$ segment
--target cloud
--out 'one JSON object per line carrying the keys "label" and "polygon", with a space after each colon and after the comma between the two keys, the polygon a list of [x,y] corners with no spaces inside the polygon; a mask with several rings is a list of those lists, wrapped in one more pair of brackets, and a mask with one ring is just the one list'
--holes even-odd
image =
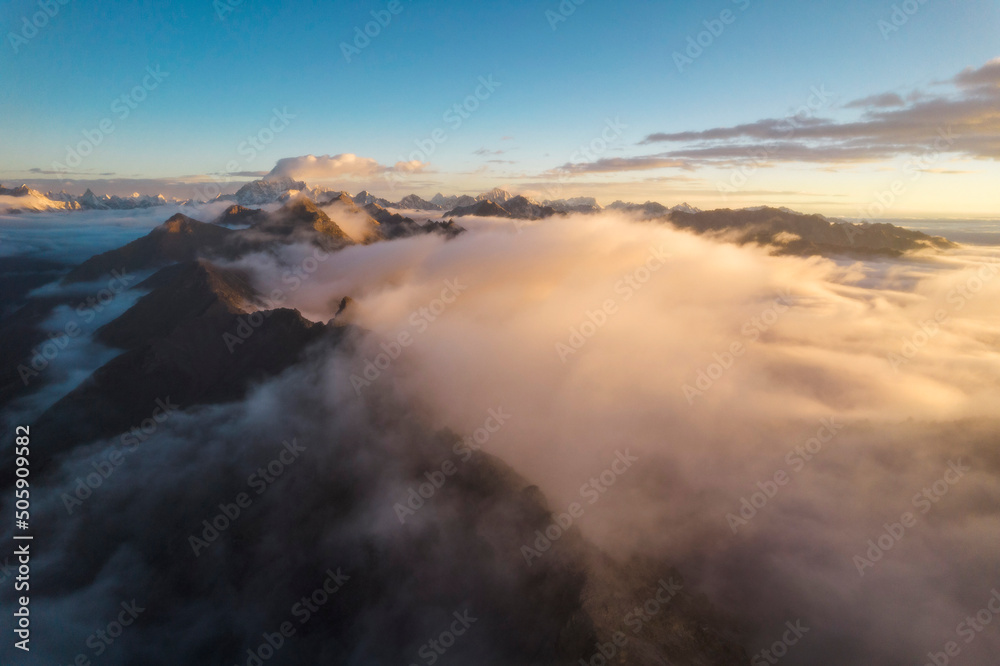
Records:
{"label": "cloud", "polygon": [[48,170],[40,168],[31,168],[28,172],[44,175],[62,175],[66,176],[75,175],[102,176],[100,177],[115,176],[114,172],[97,173],[87,172],[77,172],[62,170]]}
{"label": "cloud", "polygon": [[905,103],[901,96],[896,93],[883,93],[855,100],[847,104],[845,108],[859,108],[882,107],[897,107],[904,106]]}
{"label": "cloud", "polygon": [[[771,256],[763,248],[731,246],[655,224],[635,224],[624,216],[609,214],[554,219],[515,230],[503,220],[447,242],[431,237],[345,249],[293,295],[291,304],[315,321],[329,318],[337,304],[330,294],[351,294],[357,304],[356,322],[382,340],[394,340],[450,279],[469,286],[395,361],[378,389],[415,401],[433,424],[462,431],[475,427],[484,405],[500,404],[515,417],[488,449],[541,487],[557,510],[579,499],[579,489],[624,447],[643,461],[641,470],[608,490],[578,525],[585,535],[616,555],[649,554],[676,564],[692,585],[737,614],[750,633],[751,648],[769,645],[785,621],[801,618],[814,632],[795,649],[799,663],[916,663],[929,649],[953,639],[956,622],[988,601],[991,585],[1000,510],[986,501],[1000,486],[1000,470],[993,448],[1000,426],[996,420],[999,324],[992,306],[1000,296],[1000,280],[995,249],[969,249],[911,262],[885,260],[865,263]],[[853,559],[908,509],[919,523],[862,578]],[[735,535],[725,517],[781,470],[793,478]],[[911,501],[961,458],[974,469],[924,516]],[[795,453],[831,418],[845,427],[808,460]],[[283,268],[270,259],[253,263],[261,289],[279,282]],[[1000,645],[994,634],[983,634],[968,649],[980,659]],[[895,372],[887,359],[914,339],[920,348]],[[681,387],[709,381],[708,390],[689,404]],[[949,316],[931,337],[923,326],[944,308]],[[655,251],[671,254],[655,271],[647,268]],[[573,350],[562,361],[557,344]]]}
{"label": "cloud", "polygon": [[[50,589],[31,610],[42,626],[61,626],[62,633],[37,647],[46,662],[68,662],[121,600],[148,601],[150,621],[135,623],[108,654],[109,664],[157,663],[170,654],[207,654],[224,664],[287,619],[290,606],[317,586],[326,568],[342,566],[357,586],[286,646],[282,658],[305,664],[325,646],[330,627],[352,626],[360,660],[383,645],[406,657],[440,630],[436,613],[472,601],[506,620],[502,630],[470,633],[468,645],[488,651],[521,637],[508,623],[533,615],[524,594],[552,580],[525,567],[517,543],[503,539],[514,505],[469,502],[483,479],[448,486],[403,530],[392,506],[440,464],[430,432],[473,433],[498,406],[512,417],[484,446],[544,492],[554,512],[565,511],[624,449],[642,462],[606,487],[574,526],[616,557],[645,556],[679,568],[688,587],[734,614],[751,653],[778,640],[786,622],[800,620],[811,630],[793,649],[795,662],[818,665],[915,663],[953,639],[957,622],[985,606],[995,585],[996,534],[1000,533],[998,436],[1000,255],[997,248],[969,248],[907,260],[852,261],[780,256],[608,212],[556,218],[515,229],[508,219],[479,224],[450,242],[433,235],[345,248],[320,264],[292,291],[285,281],[316,249],[292,245],[240,262],[263,293],[281,287],[287,302],[313,321],[328,321],[344,294],[354,298],[353,321],[368,333],[356,341],[358,352],[317,350],[299,366],[255,388],[245,401],[177,413],[104,482],[70,520],[60,499],[107,457],[107,441],[65,455],[33,501],[43,538],[64,547],[44,550],[32,564]],[[247,486],[247,476],[270,461],[291,436],[308,446],[306,453],[199,557],[193,557],[186,538]],[[918,518],[861,578],[853,561],[907,510]],[[403,333],[409,341],[359,397],[349,380]],[[960,459],[972,469],[922,513],[912,502]],[[985,630],[961,650],[968,663],[989,663],[1000,646],[999,634]],[[739,514],[749,497],[753,513],[734,535],[726,514]],[[535,566],[557,561],[569,543],[558,540]],[[465,286],[450,304],[439,300],[448,282]],[[684,385],[709,386],[689,402]],[[897,373],[889,354],[908,354]],[[496,663],[470,654],[459,663]],[[778,470],[791,481],[776,485]]]}
{"label": "cloud", "polygon": [[382,165],[375,159],[362,157],[349,153],[334,155],[309,155],[279,159],[268,176],[276,178],[285,177],[311,182],[321,182],[333,180],[342,180],[371,179],[387,172],[418,173],[427,165],[419,161],[399,162],[390,167]]}
{"label": "cloud", "polygon": [[982,86],[991,87],[1000,87],[1000,58],[995,58],[979,68],[967,68],[958,74],[955,78],[955,83],[964,87],[978,87]]}
{"label": "cloud", "polygon": [[403,161],[398,162],[392,167],[386,170],[404,173],[420,173],[426,170],[427,166],[427,163],[415,160],[403,162]]}
{"label": "cloud", "polygon": [[680,147],[652,155],[624,158],[620,161],[593,165],[590,169],[622,170],[651,169],[669,166],[692,168],[706,166],[730,166],[747,161],[753,155],[765,152],[768,162],[855,163],[882,161],[902,156],[941,152],[959,157],[994,160],[1000,158],[1000,58],[979,67],[964,70],[949,81],[951,94],[910,94],[906,100],[896,93],[878,94],[848,103],[845,108],[861,109],[860,118],[843,121],[817,117],[769,118],[742,124],[698,130],[653,133],[647,136],[639,145],[674,144]]}
{"label": "cloud", "polygon": [[620,158],[603,158],[588,162],[574,163],[567,163],[559,167],[554,171],[569,174],[596,173],[612,173],[625,171],[657,169],[662,168],[678,168],[690,170],[691,165],[682,160],[658,156],[648,156],[646,157]]}
{"label": "cloud", "polygon": [[269,172],[259,171],[239,171],[235,172],[225,173],[219,175],[245,177],[257,179],[267,175]]}

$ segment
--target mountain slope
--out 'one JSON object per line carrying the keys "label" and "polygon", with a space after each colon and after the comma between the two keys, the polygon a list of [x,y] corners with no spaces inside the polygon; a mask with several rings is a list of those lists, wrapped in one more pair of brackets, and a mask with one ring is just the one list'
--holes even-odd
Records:
{"label": "mountain slope", "polygon": [[237,226],[250,225],[260,221],[266,216],[261,209],[257,209],[247,208],[238,204],[234,204],[224,211],[214,223],[225,226]]}
{"label": "mountain slope", "polygon": [[252,206],[276,202],[290,190],[299,191],[306,188],[306,183],[302,181],[296,181],[290,178],[264,178],[243,185],[233,196],[225,197],[235,201],[242,206]]}
{"label": "mountain slope", "polygon": [[456,208],[444,214],[444,217],[460,217],[467,216],[490,217],[499,217],[508,218],[513,217],[506,209],[490,200],[483,200],[471,205]]}
{"label": "mountain slope", "polygon": [[832,221],[820,215],[808,215],[786,210],[764,207],[757,209],[732,210],[728,209],[690,213],[675,211],[669,214],[670,222],[680,228],[693,230],[698,233],[709,233],[741,244],[756,243],[776,246],[779,252],[790,254],[844,254],[897,256],[909,251],[952,248],[957,246],[945,239],[887,224],[857,224],[840,221]]}
{"label": "mountain slope", "polygon": [[394,207],[401,209],[409,210],[436,211],[443,210],[440,205],[425,200],[415,194],[410,194],[399,201]]}
{"label": "mountain slope", "polygon": [[142,297],[128,310],[116,319],[97,330],[95,339],[107,345],[124,349],[131,349],[151,339],[168,335],[182,323],[198,317],[215,320],[228,319],[230,315],[247,313],[256,310],[262,300],[252,287],[246,274],[236,270],[219,268],[204,260],[174,264],[162,269],[154,275],[136,286],[135,289],[151,289],[150,293]]}
{"label": "mountain slope", "polygon": [[221,246],[234,231],[217,225],[204,223],[178,213],[146,235],[122,247],[92,257],[75,268],[63,280],[64,284],[95,280],[114,271],[138,271],[151,269],[182,261],[190,261]]}

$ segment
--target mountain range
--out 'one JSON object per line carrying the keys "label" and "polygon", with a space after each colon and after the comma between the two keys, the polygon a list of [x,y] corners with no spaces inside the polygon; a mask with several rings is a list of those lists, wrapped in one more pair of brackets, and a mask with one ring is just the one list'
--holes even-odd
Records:
{"label": "mountain range", "polygon": [[[670,207],[650,200],[642,204],[616,201],[606,209],[636,216],[646,221],[667,223],[696,232],[716,235],[741,244],[756,243],[775,247],[777,252],[801,254],[897,255],[922,248],[943,249],[956,246],[945,239],[883,223],[856,223],[801,213],[785,208],[758,207],[704,211],[684,203]],[[595,214],[604,210],[595,199],[586,197],[539,202],[498,187],[477,197],[436,195],[429,201],[411,193],[395,204],[365,191],[353,196],[344,191],[309,186],[306,182],[286,177],[272,177],[246,183],[235,194],[218,196],[215,200],[235,202],[218,222],[228,226],[252,222],[263,212],[249,207],[303,202],[313,206],[344,205],[357,214],[367,215],[372,229],[384,222],[387,226],[372,237],[389,238],[421,232],[422,227],[412,220],[390,211],[441,212],[441,218],[482,217],[533,220],[574,213]],[[78,198],[64,193],[44,195],[23,185],[16,188],[0,188],[0,206],[8,204],[8,212],[20,211],[95,209],[123,209],[166,205],[169,201],[162,196],[98,197],[89,189]],[[450,234],[460,232],[460,228],[442,221],[427,227]],[[273,234],[295,235],[269,217],[267,229]],[[234,236],[233,243],[247,242],[245,233],[242,242]]]}

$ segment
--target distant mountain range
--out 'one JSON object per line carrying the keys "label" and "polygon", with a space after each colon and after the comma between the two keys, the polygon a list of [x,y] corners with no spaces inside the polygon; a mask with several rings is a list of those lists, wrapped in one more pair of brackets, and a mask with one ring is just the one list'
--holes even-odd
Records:
{"label": "distant mountain range", "polygon": [[82,195],[77,196],[62,191],[57,193],[49,192],[45,194],[23,185],[13,188],[0,187],[0,212],[7,213],[32,212],[59,210],[124,210],[187,203],[176,199],[168,199],[161,195],[141,195],[137,193],[127,197],[112,195],[98,196],[89,189]]}
{"label": "distant mountain range", "polygon": [[[346,195],[358,206],[375,204],[387,209],[448,212],[455,211],[454,216],[469,215],[477,203],[488,201],[503,207],[508,217],[535,219],[557,213],[594,213],[604,209],[594,198],[582,197],[538,202],[501,188],[495,188],[478,196],[437,194],[428,201],[415,194],[409,194],[395,203],[365,190],[352,197],[343,191],[311,186],[305,182],[286,177],[269,177],[247,183],[232,194],[220,195],[211,201],[229,201],[247,207],[286,202],[297,197],[309,198],[319,205],[325,205],[341,195]],[[90,188],[83,195],[74,195],[64,192],[43,194],[24,185],[13,188],[0,187],[0,213],[33,212],[51,210],[122,210],[169,205],[199,205],[209,202],[169,198],[162,195],[141,195],[137,193],[127,197],[112,195],[96,195]],[[657,213],[668,209],[652,202],[640,206],[652,207],[650,212]],[[633,209],[639,205],[617,202],[608,207]],[[668,210],[682,209],[689,211],[697,211],[685,204]],[[545,208],[551,208],[554,213],[548,213]]]}
{"label": "distant mountain range", "polygon": [[[429,201],[411,193],[396,203],[364,191],[352,196],[344,191],[309,186],[306,182],[284,177],[260,179],[243,185],[236,193],[217,197],[214,201],[234,202],[219,223],[230,227],[262,222],[262,212],[252,206],[306,202],[313,207],[339,204],[360,215],[368,215],[373,229],[384,223],[387,227],[375,232],[375,237],[384,238],[423,232],[420,224],[390,211],[440,212],[442,218],[481,217],[533,220],[568,214],[595,214],[607,210],[632,215],[646,221],[667,223],[699,233],[711,234],[739,244],[753,243],[774,246],[778,252],[800,254],[839,254],[896,256],[904,252],[922,249],[945,249],[956,245],[946,240],[887,224],[853,223],[817,215],[807,215],[785,208],[758,207],[704,211],[684,203],[670,207],[651,200],[641,204],[617,201],[604,208],[592,197],[539,201],[498,188],[476,196],[445,196],[439,193]],[[193,203],[167,199],[161,195],[98,196],[88,189],[83,195],[75,196],[63,192],[43,194],[23,185],[12,189],[0,187],[0,211],[17,212],[52,210],[118,210]],[[458,228],[441,221],[432,228],[447,233],[455,233]]]}

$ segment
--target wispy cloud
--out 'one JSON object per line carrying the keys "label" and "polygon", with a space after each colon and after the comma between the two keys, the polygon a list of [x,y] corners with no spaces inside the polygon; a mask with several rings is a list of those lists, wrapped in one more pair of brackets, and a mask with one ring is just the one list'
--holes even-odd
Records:
{"label": "wispy cloud", "polygon": [[844,107],[862,109],[861,116],[851,122],[812,117],[804,120],[765,119],[750,123],[704,130],[650,134],[640,145],[668,143],[687,145],[664,153],[627,160],[634,165],[648,164],[657,169],[658,160],[678,159],[693,165],[722,165],[745,159],[750,151],[766,148],[779,162],[865,162],[923,153],[944,133],[950,138],[947,151],[961,157],[992,160],[1000,157],[1000,59],[995,59],[978,68],[967,68],[947,82],[952,88],[949,94],[908,96],[908,102],[896,93],[879,94],[851,102]]}
{"label": "wispy cloud", "polygon": [[895,93],[882,93],[855,100],[847,104],[845,108],[876,108],[899,107],[904,106],[905,102],[899,94]]}
{"label": "wispy cloud", "polygon": [[626,158],[603,158],[591,162],[573,163],[567,163],[557,168],[558,172],[573,174],[586,173],[611,173],[625,171],[657,169],[673,167],[685,169],[692,169],[691,165],[686,161],[670,157],[654,155],[650,156]]}
{"label": "wispy cloud", "polygon": [[103,177],[107,177],[116,175],[115,172],[94,173],[85,171],[74,172],[70,171],[50,170],[39,168],[31,168],[28,172],[43,175],[69,175],[78,176],[78,175],[94,177],[94,176]]}
{"label": "wispy cloud", "polygon": [[849,121],[818,117],[767,118],[741,124],[703,129],[648,134],[638,145],[643,146],[671,144],[676,147],[654,154],[600,159],[589,162],[564,164],[551,172],[564,174],[611,173],[664,169],[693,170],[702,167],[731,167],[745,163],[749,156],[764,152],[769,156],[765,167],[783,163],[810,163],[831,166],[878,162],[908,155],[924,154],[944,137],[944,151],[957,157],[994,160],[1000,158],[1000,61],[999,57],[978,68],[967,68],[944,83],[951,89],[943,93],[913,92],[904,96],[894,92],[876,94],[849,102],[842,109],[856,109],[861,112]]}

